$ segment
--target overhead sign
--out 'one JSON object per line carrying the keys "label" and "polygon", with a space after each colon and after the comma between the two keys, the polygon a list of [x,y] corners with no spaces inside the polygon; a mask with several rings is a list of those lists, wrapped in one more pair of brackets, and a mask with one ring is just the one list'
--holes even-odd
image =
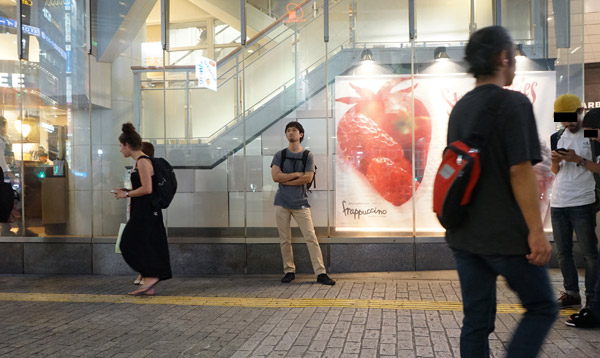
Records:
{"label": "overhead sign", "polygon": [[207,88],[217,92],[217,74],[216,63],[215,61],[205,57],[199,57],[199,61],[196,65],[196,75],[198,82],[198,88]]}
{"label": "overhead sign", "polygon": [[293,3],[289,3],[286,5],[286,9],[288,13],[288,19],[287,19],[282,22],[286,23],[290,23],[305,22],[306,20],[304,17],[304,12],[302,8],[299,4]]}

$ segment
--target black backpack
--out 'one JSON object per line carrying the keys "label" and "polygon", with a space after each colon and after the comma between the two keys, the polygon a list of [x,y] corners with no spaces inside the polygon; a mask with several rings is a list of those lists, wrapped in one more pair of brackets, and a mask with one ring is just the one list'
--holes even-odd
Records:
{"label": "black backpack", "polygon": [[[309,150],[304,150],[302,156],[303,170],[306,171],[307,159],[310,152]],[[306,185],[308,190],[310,191],[311,185],[312,187],[314,183],[314,187],[316,188],[316,182],[317,166],[315,165],[314,175],[313,176],[312,181],[307,184]],[[280,169],[283,171],[283,167],[284,163],[287,158],[286,156],[287,148],[281,151]],[[292,158],[289,160],[294,160],[294,162],[299,159]]]}
{"label": "black backpack", "polygon": [[152,203],[155,208],[166,209],[172,201],[177,190],[177,180],[173,167],[163,158],[156,158],[145,156],[147,158],[151,160],[154,170],[153,182]]}
{"label": "black backpack", "polygon": [[[595,206],[596,212],[600,212],[600,174],[596,173],[592,173],[595,181]],[[563,134],[566,129],[563,127],[551,136],[551,150],[556,150],[558,145],[558,141]],[[596,141],[590,139],[590,143],[592,156],[592,161],[596,162],[597,155],[600,155],[600,143]]]}

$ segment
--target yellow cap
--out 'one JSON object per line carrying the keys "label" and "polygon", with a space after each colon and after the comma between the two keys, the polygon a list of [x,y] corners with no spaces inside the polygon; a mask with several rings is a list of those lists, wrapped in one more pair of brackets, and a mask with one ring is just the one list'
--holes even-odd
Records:
{"label": "yellow cap", "polygon": [[575,112],[582,107],[581,100],[576,95],[572,94],[563,94],[556,99],[554,103],[554,112],[570,113]]}

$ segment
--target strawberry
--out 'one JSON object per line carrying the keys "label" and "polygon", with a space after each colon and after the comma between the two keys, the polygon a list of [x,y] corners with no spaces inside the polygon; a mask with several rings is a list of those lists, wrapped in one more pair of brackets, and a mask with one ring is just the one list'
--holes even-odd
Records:
{"label": "strawberry", "polygon": [[365,176],[374,189],[386,200],[397,206],[404,204],[412,197],[412,170],[411,163],[404,156],[403,148],[391,137],[382,130],[373,120],[351,108],[344,115],[339,122],[337,132],[338,145],[345,161],[349,163]]}
{"label": "strawberry", "polygon": [[361,173],[366,174],[367,170],[372,158],[381,157],[388,158],[393,161],[397,161],[404,158],[404,153],[402,147],[392,139],[389,135],[382,131],[374,121],[366,116],[357,112],[352,108],[344,114],[338,125],[337,137],[340,148],[345,157],[345,161],[350,163],[358,169]]}
{"label": "strawberry", "polygon": [[[412,196],[412,175],[410,171],[410,163],[405,158],[401,158],[397,163],[388,158],[379,157],[371,159],[367,172],[366,177],[376,191],[385,199],[396,206],[400,206],[409,200]],[[415,181],[415,191],[418,187],[419,182]]]}
{"label": "strawberry", "polygon": [[[393,89],[408,78],[390,80],[383,84],[377,93],[365,88],[350,84],[359,97],[340,97],[336,101],[348,104],[356,104],[353,108],[356,112],[362,114],[371,119],[388,135],[396,141],[403,149],[405,158],[412,162],[412,128],[413,124],[411,119],[412,107],[412,98],[409,93],[415,89],[417,85],[392,92]],[[417,177],[421,180],[425,168],[431,136],[431,118],[426,108],[420,100],[414,98],[415,110],[415,120],[414,124],[416,156],[418,165],[417,170]]]}

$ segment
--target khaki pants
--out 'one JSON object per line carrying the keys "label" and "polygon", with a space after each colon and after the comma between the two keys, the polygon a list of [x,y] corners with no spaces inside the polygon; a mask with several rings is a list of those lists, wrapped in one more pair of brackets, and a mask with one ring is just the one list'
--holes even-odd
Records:
{"label": "khaki pants", "polygon": [[288,209],[280,206],[276,206],[276,215],[277,223],[280,239],[280,245],[282,256],[284,269],[284,273],[295,273],[295,267],[292,247],[291,222],[291,216],[296,221],[306,241],[314,272],[317,275],[326,273],[321,250],[316,236],[309,208],[299,209]]}

